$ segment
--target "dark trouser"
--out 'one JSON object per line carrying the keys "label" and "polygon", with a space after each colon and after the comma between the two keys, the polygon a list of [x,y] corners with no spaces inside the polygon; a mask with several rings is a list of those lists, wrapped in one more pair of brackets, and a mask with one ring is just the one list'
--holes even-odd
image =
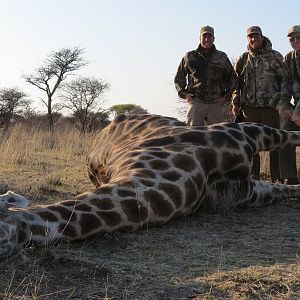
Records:
{"label": "dark trouser", "polygon": [[[279,128],[280,124],[280,119],[278,111],[270,107],[254,107],[243,105],[242,108],[246,117],[244,121],[247,122],[252,122],[259,123],[275,128]],[[270,151],[270,170],[271,180],[274,182],[281,179],[280,173],[279,156],[279,151]],[[259,180],[260,178],[260,156],[261,155],[257,154],[253,156],[253,161],[252,174],[254,179]]]}
{"label": "dark trouser", "polygon": [[[297,175],[296,154],[296,147],[286,147],[286,148],[279,150],[280,166],[280,170],[281,178],[284,179],[297,179]],[[300,129],[296,124],[292,122],[287,120],[282,120],[281,126],[281,130],[282,129],[290,131],[299,131]]]}

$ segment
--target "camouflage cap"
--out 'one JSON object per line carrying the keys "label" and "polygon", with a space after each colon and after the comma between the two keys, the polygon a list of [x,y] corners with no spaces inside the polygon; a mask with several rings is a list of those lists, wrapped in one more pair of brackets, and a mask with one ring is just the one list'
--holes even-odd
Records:
{"label": "camouflage cap", "polygon": [[247,36],[249,36],[249,35],[254,33],[262,35],[262,31],[260,27],[258,26],[252,26],[248,28],[247,31]]}
{"label": "camouflage cap", "polygon": [[295,33],[300,34],[300,25],[295,25],[293,26],[288,29],[288,33],[287,36],[289,37],[293,34]]}
{"label": "camouflage cap", "polygon": [[208,33],[212,35],[213,37],[214,35],[214,28],[210,27],[212,26],[205,25],[207,26],[203,26],[200,30],[200,35],[202,35],[206,33]]}

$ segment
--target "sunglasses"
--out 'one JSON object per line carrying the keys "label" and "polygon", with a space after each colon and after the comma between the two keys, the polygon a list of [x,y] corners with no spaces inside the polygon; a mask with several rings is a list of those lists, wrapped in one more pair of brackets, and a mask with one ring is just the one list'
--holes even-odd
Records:
{"label": "sunglasses", "polygon": [[297,40],[299,41],[300,40],[300,36],[297,36],[289,38],[289,41],[293,43],[294,42]]}

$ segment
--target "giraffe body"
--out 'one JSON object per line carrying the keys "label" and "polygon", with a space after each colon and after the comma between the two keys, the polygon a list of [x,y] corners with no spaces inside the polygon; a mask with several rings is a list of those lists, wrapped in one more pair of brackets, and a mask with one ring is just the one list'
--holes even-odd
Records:
{"label": "giraffe body", "polygon": [[27,198],[11,193],[0,196],[0,256],[10,256],[17,246],[33,242],[40,244],[46,244],[59,239],[74,240],[87,238],[98,234],[120,230],[135,230],[161,224],[179,216],[191,214],[209,202],[219,205],[218,198],[231,186],[232,207],[246,207],[263,206],[285,198],[300,198],[300,185],[292,186],[250,180],[253,155],[262,151],[277,150],[284,146],[300,145],[300,133],[284,131],[253,123],[225,123],[204,127],[189,127],[175,119],[154,115],[138,115],[127,117],[121,115],[114,119],[111,124],[99,133],[94,142],[87,160],[88,174],[96,188],[92,191],[81,194],[71,199],[52,204],[28,207]]}

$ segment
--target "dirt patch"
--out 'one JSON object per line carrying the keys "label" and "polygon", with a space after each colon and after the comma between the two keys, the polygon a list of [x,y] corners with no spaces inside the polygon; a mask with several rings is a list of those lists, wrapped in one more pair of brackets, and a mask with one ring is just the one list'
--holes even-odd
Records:
{"label": "dirt patch", "polygon": [[80,243],[64,243],[46,248],[32,248],[21,250],[13,257],[0,262],[0,297],[6,299],[162,299],[300,299],[300,266],[298,261],[300,246],[300,202],[291,200],[278,205],[225,215],[219,214],[200,214],[184,218],[165,225],[138,232],[116,233]]}

